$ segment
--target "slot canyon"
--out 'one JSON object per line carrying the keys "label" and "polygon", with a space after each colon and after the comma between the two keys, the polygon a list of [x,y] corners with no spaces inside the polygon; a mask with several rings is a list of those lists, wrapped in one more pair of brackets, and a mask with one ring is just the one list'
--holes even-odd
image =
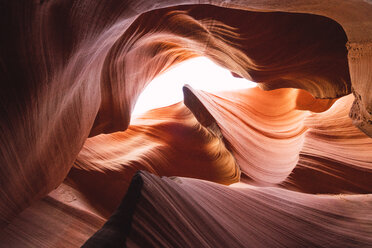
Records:
{"label": "slot canyon", "polygon": [[[372,0],[327,1],[315,0],[269,0],[265,1],[243,0],[153,0],[41,0],[17,1],[0,1],[1,33],[0,56],[0,247],[361,247],[372,247]],[[140,95],[153,80],[188,61],[202,56],[228,71],[232,76],[258,83],[255,87],[217,91],[202,90],[187,84],[181,89],[183,100],[164,107],[157,107],[135,116],[133,110]]]}

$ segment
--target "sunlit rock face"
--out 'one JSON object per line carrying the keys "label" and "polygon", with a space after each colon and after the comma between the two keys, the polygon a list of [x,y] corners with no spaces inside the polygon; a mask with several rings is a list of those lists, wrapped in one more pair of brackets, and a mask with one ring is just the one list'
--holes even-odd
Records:
{"label": "sunlit rock face", "polygon": [[[204,1],[193,2],[119,1],[90,1],[37,1],[22,3],[15,1],[0,4],[2,31],[1,45],[0,134],[0,245],[7,247],[77,247],[86,243],[86,247],[115,245],[167,247],[213,247],[324,246],[367,246],[371,244],[372,231],[372,123],[372,66],[372,5],[367,1],[288,2],[284,1],[232,2],[213,1],[213,5],[202,5]],[[211,93],[184,86],[184,102],[151,111],[130,122],[131,112],[140,93],[153,78],[178,63],[197,56],[205,56],[231,71],[233,75],[256,81],[260,87],[236,91]]]}
{"label": "sunlit rock face", "polygon": [[145,170],[157,175],[170,176],[183,176],[197,178],[216,182],[227,185],[239,181],[240,171],[233,156],[225,146],[220,135],[210,132],[202,126],[198,122],[192,114],[181,102],[171,106],[150,111],[139,118],[124,132],[118,132],[107,135],[101,135],[88,139],[78,156],[74,166],[71,170],[68,177],[88,198],[95,207],[101,211],[104,216],[109,216],[119,203],[125,192],[134,173],[139,170]]}

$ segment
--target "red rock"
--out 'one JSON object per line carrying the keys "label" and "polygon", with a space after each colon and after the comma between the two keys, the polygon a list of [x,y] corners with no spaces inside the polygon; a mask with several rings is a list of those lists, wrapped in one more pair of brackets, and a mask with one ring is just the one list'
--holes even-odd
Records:
{"label": "red rock", "polygon": [[[371,92],[372,30],[370,1],[275,1],[239,2],[214,1],[213,5],[184,5],[192,2],[114,1],[81,1],[7,1],[0,3],[1,28],[0,57],[0,216],[0,245],[45,247],[59,245],[70,240],[65,246],[79,246],[110,216],[127,190],[132,175],[140,169],[162,176],[181,176],[173,179],[155,177],[144,171],[141,175],[144,185],[140,192],[144,196],[133,214],[133,229],[127,245],[144,243],[161,246],[186,245],[245,246],[249,240],[253,246],[290,245],[329,246],[354,246],[371,244],[370,204],[372,159],[372,96]],[[181,104],[148,113],[133,126],[129,126],[132,109],[139,94],[153,78],[180,62],[196,56],[205,56],[237,75],[258,82],[260,89],[212,94],[189,89],[184,100],[191,112]],[[54,190],[61,185],[71,188],[72,200],[64,199],[64,193]],[[242,189],[217,184],[229,184],[238,181],[241,168]],[[318,196],[319,193],[335,194],[346,193],[353,194],[345,197],[337,195]],[[85,225],[87,232],[79,231],[78,225]],[[169,224],[173,232],[164,232]],[[52,234],[66,231],[65,236]]]}

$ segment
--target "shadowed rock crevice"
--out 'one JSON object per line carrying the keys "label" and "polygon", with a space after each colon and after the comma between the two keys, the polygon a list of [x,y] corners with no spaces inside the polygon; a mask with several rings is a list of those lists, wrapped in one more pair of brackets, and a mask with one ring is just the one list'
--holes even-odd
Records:
{"label": "shadowed rock crevice", "polygon": [[85,248],[105,247],[109,248],[120,247],[126,247],[126,240],[131,230],[132,219],[137,205],[141,197],[141,192],[143,185],[143,180],[139,172],[133,176],[131,183],[125,196],[117,209],[100,230],[99,230],[89,239],[86,242],[82,247]]}

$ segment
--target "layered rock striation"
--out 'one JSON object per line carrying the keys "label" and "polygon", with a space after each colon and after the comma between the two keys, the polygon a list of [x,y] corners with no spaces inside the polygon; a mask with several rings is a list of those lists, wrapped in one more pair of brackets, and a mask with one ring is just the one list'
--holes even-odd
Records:
{"label": "layered rock striation", "polygon": [[[0,246],[50,247],[55,246],[77,247],[99,230],[85,245],[115,245],[167,247],[178,246],[289,246],[298,245],[321,246],[367,246],[371,244],[372,139],[371,122],[372,4],[368,1],[267,1],[263,2],[245,1],[182,2],[158,1],[80,1],[12,1],[0,3],[1,21],[0,68]],[[211,93],[184,87],[184,102],[148,112],[131,122],[131,112],[140,93],[155,77],[181,62],[197,56],[205,56],[231,71],[234,75],[255,81],[260,87],[238,91]]]}

